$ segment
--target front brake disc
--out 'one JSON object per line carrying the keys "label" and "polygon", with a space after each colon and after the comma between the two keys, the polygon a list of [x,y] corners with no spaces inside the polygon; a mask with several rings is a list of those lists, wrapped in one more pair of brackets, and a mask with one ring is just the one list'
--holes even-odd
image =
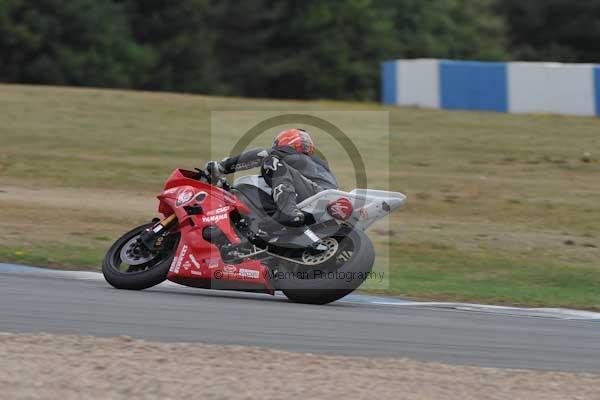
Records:
{"label": "front brake disc", "polygon": [[151,252],[146,249],[142,245],[138,243],[139,236],[136,236],[128,241],[121,249],[120,254],[121,261],[130,266],[145,264],[155,258],[156,254]]}

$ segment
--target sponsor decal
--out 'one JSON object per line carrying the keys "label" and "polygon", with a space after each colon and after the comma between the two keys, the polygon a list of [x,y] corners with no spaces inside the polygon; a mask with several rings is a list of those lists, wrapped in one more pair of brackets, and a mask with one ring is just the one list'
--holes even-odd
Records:
{"label": "sponsor decal", "polygon": [[211,210],[207,210],[205,214],[209,216],[218,214],[222,214],[228,212],[230,208],[229,206],[226,206]]}
{"label": "sponsor decal", "polygon": [[235,273],[237,271],[237,267],[233,265],[226,265],[223,267],[223,271],[226,273]]}
{"label": "sponsor decal", "polygon": [[218,258],[208,258],[203,260],[206,265],[207,265],[209,269],[213,269],[218,267],[220,264],[220,259]]}
{"label": "sponsor decal", "polygon": [[194,190],[189,188],[186,188],[179,192],[176,203],[176,206],[179,207],[188,203],[191,201],[194,195]]}
{"label": "sponsor decal", "polygon": [[182,265],[182,266],[185,270],[189,270],[191,268],[191,264],[189,260],[185,261]]}
{"label": "sponsor decal", "polygon": [[200,264],[196,259],[193,254],[190,254],[189,258],[191,262],[192,262],[196,269],[201,269],[201,265]]}
{"label": "sponsor decal", "polygon": [[359,214],[360,214],[360,218],[358,218],[362,221],[364,221],[368,219],[368,213],[365,207],[363,207],[362,209],[361,207]]}
{"label": "sponsor decal", "polygon": [[186,252],[187,254],[188,246],[186,245],[184,245],[180,254],[177,262],[174,269],[174,272],[177,273],[179,272],[181,265],[185,257]]}
{"label": "sponsor decal", "polygon": [[191,270],[190,272],[192,275],[201,276],[202,276],[202,272],[200,271],[195,270]]}
{"label": "sponsor decal", "polygon": [[351,202],[346,198],[340,198],[335,201],[331,203],[327,206],[327,210],[330,215],[335,218],[339,220],[346,220],[352,215],[353,211],[353,207]]}
{"label": "sponsor decal", "polygon": [[249,278],[258,279],[260,275],[259,272],[260,271],[255,270],[240,268],[239,273],[239,275],[245,277],[245,278]]}
{"label": "sponsor decal", "polygon": [[170,272],[174,272],[175,271],[175,267],[177,263],[178,259],[178,258],[179,257],[175,256],[172,262],[169,270]]}
{"label": "sponsor decal", "polygon": [[230,214],[226,213],[221,213],[223,214],[219,214],[208,216],[206,216],[202,217],[202,222],[207,223],[216,223],[222,220],[228,219]]}

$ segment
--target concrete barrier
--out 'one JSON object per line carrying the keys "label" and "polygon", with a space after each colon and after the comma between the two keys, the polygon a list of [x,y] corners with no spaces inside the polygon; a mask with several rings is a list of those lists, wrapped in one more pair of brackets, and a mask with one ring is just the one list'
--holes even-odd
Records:
{"label": "concrete barrier", "polygon": [[536,63],[524,62],[486,62],[420,59],[416,60],[400,60],[384,62],[382,66],[382,102],[388,104],[457,110],[469,110],[523,113],[550,113],[587,116],[600,115],[600,66],[591,64]]}

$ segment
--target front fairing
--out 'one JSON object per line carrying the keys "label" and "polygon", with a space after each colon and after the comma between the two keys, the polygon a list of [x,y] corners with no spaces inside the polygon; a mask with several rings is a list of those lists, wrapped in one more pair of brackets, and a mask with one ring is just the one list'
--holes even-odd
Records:
{"label": "front fairing", "polygon": [[203,232],[207,227],[216,226],[227,238],[232,245],[239,244],[241,241],[230,219],[234,212],[247,216],[251,210],[234,195],[222,189],[195,178],[193,171],[176,170],[171,175],[162,192],[157,196],[160,202],[159,210],[164,216],[175,214],[178,221],[178,228],[181,235],[179,246],[167,277],[172,281],[190,286],[209,287],[226,281],[235,286],[263,289],[272,293],[272,286],[269,281],[266,267],[256,260],[248,260],[239,266],[224,264],[218,247],[203,237]]}
{"label": "front fairing", "polygon": [[[198,203],[193,201],[199,192],[204,192],[207,198],[202,203],[203,210],[212,210],[223,207],[227,205],[237,210],[242,214],[246,215],[250,213],[250,209],[234,195],[223,189],[208,183],[206,181],[197,179],[198,174],[192,171],[180,169],[176,169],[171,174],[164,187],[163,191],[157,196],[161,202],[159,206],[159,212],[164,215],[168,215],[179,208]],[[186,189],[196,194],[190,198],[186,198],[185,193]]]}

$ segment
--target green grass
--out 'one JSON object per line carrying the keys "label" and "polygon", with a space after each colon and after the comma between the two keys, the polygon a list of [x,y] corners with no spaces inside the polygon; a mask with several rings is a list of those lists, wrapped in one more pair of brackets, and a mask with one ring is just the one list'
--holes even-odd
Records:
{"label": "green grass", "polygon": [[81,266],[96,267],[103,256],[110,243],[104,240],[96,246],[70,245],[66,243],[56,242],[49,241],[37,243],[33,247],[29,246],[25,247],[12,247],[4,246],[0,247],[0,259],[5,262],[54,268],[69,269],[82,269]]}
{"label": "green grass", "polygon": [[600,283],[600,275],[595,267],[572,267],[551,261],[533,262],[528,259],[520,260],[515,257],[502,257],[478,256],[448,249],[432,249],[425,255],[423,251],[416,250],[410,246],[397,246],[394,273],[390,290],[411,296],[445,300],[468,301],[474,299],[483,299],[487,302],[542,306],[550,304],[573,307],[592,308],[600,309],[600,299],[597,294]]}
{"label": "green grass", "polygon": [[[370,232],[378,250],[378,269],[387,273],[385,285],[367,282],[367,290],[423,298],[600,309],[600,162],[582,162],[582,153],[591,152],[594,159],[600,158],[600,119],[543,115],[532,116],[441,111],[388,107],[370,103],[314,102],[260,100],[124,91],[0,85],[0,260],[45,266],[98,269],[102,256],[114,237],[155,215],[155,196],[170,171],[176,167],[202,166],[207,159],[223,158],[249,124],[246,114],[232,114],[211,137],[211,111],[332,112],[350,111],[333,119],[354,141],[367,165],[370,187],[401,191],[409,195],[409,206]],[[321,151],[326,155],[346,190],[354,186],[350,159],[319,129],[313,130]],[[361,111],[382,111],[390,114],[390,141],[383,140],[377,122],[362,116]],[[273,129],[257,139],[255,144],[268,145]]]}

